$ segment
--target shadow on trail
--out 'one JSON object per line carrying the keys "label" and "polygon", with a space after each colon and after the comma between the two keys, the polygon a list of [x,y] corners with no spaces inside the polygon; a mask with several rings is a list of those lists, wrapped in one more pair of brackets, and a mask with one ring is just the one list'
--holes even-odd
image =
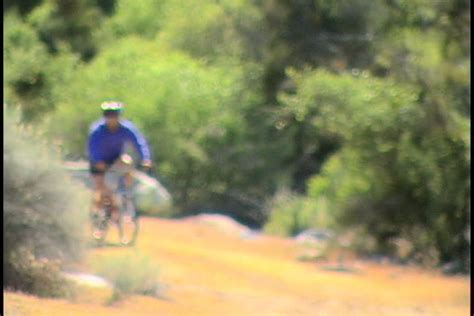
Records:
{"label": "shadow on trail", "polygon": [[351,274],[358,275],[363,275],[364,273],[358,269],[357,269],[343,265],[326,265],[320,268],[320,269],[324,271],[334,272],[338,272]]}
{"label": "shadow on trail", "polygon": [[109,248],[107,247],[114,248],[130,248],[135,246],[130,244],[126,245],[125,245],[119,242],[104,242],[102,243],[92,242],[87,245],[91,248]]}

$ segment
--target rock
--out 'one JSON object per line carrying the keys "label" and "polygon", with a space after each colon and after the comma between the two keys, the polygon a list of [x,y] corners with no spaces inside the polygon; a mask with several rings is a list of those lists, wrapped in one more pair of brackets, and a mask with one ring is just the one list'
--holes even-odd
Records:
{"label": "rock", "polygon": [[223,232],[227,234],[236,235],[242,238],[247,239],[252,239],[256,237],[257,233],[253,231],[245,225],[239,223],[235,220],[228,216],[219,214],[202,214],[194,216],[188,217],[187,220],[194,221],[208,225],[210,225]]}
{"label": "rock", "polygon": [[64,276],[69,279],[74,281],[79,284],[82,285],[93,287],[104,288],[109,288],[113,286],[108,282],[108,281],[101,277],[95,275],[83,273],[69,272],[63,272]]}
{"label": "rock", "polygon": [[452,275],[464,273],[465,272],[465,268],[463,263],[459,260],[457,260],[448,263],[442,266],[442,270],[444,274],[448,275]]}
{"label": "rock", "polygon": [[293,238],[298,242],[301,243],[320,243],[325,242],[331,239],[334,235],[335,234],[331,231],[326,229],[309,229],[302,232]]}

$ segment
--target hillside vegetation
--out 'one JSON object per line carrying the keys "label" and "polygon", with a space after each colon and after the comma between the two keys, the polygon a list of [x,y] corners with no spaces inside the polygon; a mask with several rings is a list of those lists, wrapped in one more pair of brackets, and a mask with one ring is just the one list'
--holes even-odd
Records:
{"label": "hillside vegetation", "polygon": [[133,121],[149,140],[157,173],[172,196],[174,206],[168,215],[175,218],[206,212],[226,214],[254,228],[285,236],[293,236],[308,228],[331,229],[339,234],[354,233],[358,237],[353,247],[361,254],[380,254],[399,257],[404,262],[438,268],[446,264],[458,266],[457,272],[470,273],[470,0],[368,0],[340,1],[314,0],[289,1],[283,0],[10,0],[4,2],[4,104],[20,109],[22,122],[30,124],[69,160],[87,159],[86,144],[90,124],[100,117],[99,103],[114,98],[125,103],[125,117]]}

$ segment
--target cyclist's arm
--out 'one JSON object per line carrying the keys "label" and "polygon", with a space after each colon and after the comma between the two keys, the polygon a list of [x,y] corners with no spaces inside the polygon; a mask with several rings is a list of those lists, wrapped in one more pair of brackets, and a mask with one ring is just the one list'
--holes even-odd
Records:
{"label": "cyclist's arm", "polygon": [[130,137],[133,143],[140,155],[140,157],[142,161],[142,163],[145,162],[150,163],[151,161],[151,156],[148,144],[144,136],[140,133],[138,129],[131,124],[129,124],[128,129]]}

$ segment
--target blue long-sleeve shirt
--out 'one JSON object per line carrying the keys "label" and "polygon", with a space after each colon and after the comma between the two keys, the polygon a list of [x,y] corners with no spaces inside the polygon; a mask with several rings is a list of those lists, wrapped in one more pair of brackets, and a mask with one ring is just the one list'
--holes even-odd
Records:
{"label": "blue long-sleeve shirt", "polygon": [[151,159],[149,147],[146,140],[136,127],[128,120],[121,119],[119,129],[113,132],[106,127],[105,119],[102,118],[91,125],[89,136],[88,148],[89,154],[89,159],[92,163],[96,163],[102,161],[110,164],[120,157],[124,150],[126,143],[131,142],[139,153],[142,160],[147,160]]}

